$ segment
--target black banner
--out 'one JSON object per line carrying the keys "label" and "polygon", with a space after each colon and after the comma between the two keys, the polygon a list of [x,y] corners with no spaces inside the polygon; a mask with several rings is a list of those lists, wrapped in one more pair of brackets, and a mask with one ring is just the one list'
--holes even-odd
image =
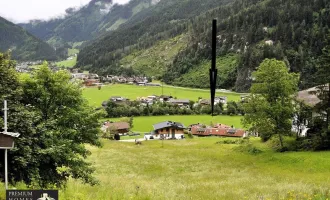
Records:
{"label": "black banner", "polygon": [[7,190],[6,193],[6,200],[59,200],[58,195],[58,190]]}

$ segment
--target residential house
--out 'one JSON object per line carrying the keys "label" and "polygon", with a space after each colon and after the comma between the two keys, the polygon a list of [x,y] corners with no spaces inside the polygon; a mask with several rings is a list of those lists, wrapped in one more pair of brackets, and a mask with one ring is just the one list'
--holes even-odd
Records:
{"label": "residential house", "polygon": [[162,95],[160,96],[159,97],[159,101],[163,102],[167,102],[171,100],[170,99],[174,98],[171,96],[166,95]]}
{"label": "residential house", "polygon": [[152,105],[154,102],[154,98],[144,97],[138,97],[137,100],[140,101],[141,105],[143,106]]}
{"label": "residential house", "polygon": [[88,74],[88,78],[91,79],[99,79],[99,76],[96,74]]}
{"label": "residential house", "polygon": [[162,136],[166,139],[180,139],[184,138],[184,129],[186,128],[182,123],[169,121],[164,121],[166,122],[161,122],[153,125],[154,131],[153,130],[154,135],[158,138],[161,138]]}
{"label": "residential house", "polygon": [[100,83],[99,79],[88,79],[84,81],[84,85],[87,86],[91,86],[98,85],[99,81]]}
{"label": "residential house", "polygon": [[193,135],[202,136],[213,136],[232,137],[243,137],[247,136],[247,134],[245,130],[241,129],[237,129],[231,126],[226,125],[222,124],[218,124],[213,127],[208,126],[207,128],[205,125],[198,124],[191,127],[191,132]]}
{"label": "residential house", "polygon": [[125,122],[105,122],[102,127],[101,130],[105,132],[106,130],[110,128],[110,129],[114,129],[117,133],[124,134],[128,133],[130,131],[130,127],[129,123]]}
{"label": "residential house", "polygon": [[89,75],[84,73],[75,73],[71,74],[71,77],[74,79],[87,80],[89,77]]}
{"label": "residential house", "polygon": [[188,99],[170,99],[169,102],[170,103],[174,105],[177,105],[182,108],[189,108],[189,106],[190,100]]}
{"label": "residential house", "polygon": [[225,96],[218,96],[220,97],[215,97],[215,104],[220,104],[218,103],[227,104],[227,97]]}
{"label": "residential house", "polygon": [[[317,88],[319,86],[317,86],[315,87],[314,87],[304,90],[298,92],[296,99],[313,108],[319,103],[322,101],[318,98],[317,93],[319,89]],[[309,123],[308,121],[300,122],[298,122],[298,118],[295,116],[293,120],[293,122],[292,131],[298,133],[299,136],[303,137],[307,136],[307,132],[309,129],[308,127]],[[320,117],[320,114],[314,111],[311,114],[312,118],[319,117]],[[329,86],[328,84],[324,86],[326,90],[329,90]]]}
{"label": "residential house", "polygon": [[119,96],[112,96],[112,98],[111,96],[109,100],[114,102],[119,101],[123,101],[127,100],[123,97]]}
{"label": "residential house", "polygon": [[206,106],[207,105],[211,105],[211,100],[207,99],[200,99],[199,101],[199,105]]}

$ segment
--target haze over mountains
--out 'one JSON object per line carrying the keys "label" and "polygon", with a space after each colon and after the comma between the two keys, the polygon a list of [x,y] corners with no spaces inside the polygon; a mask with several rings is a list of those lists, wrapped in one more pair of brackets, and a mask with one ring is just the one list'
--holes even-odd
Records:
{"label": "haze over mountains", "polygon": [[[300,72],[301,76],[300,88],[306,88],[317,84],[318,58],[322,53],[323,47],[330,43],[328,39],[330,23],[330,3],[326,0],[213,0],[132,0],[126,5],[116,5],[110,0],[93,0],[87,5],[78,10],[68,9],[66,18],[46,21],[32,21],[26,24],[18,24],[35,36],[41,39],[57,49],[73,48],[80,48],[76,67],[101,74],[142,75],[153,76],[169,84],[201,88],[208,87],[208,69],[210,65],[211,36],[211,22],[213,18],[218,18],[218,67],[220,71],[218,87],[240,91],[248,91],[252,79],[251,74],[264,58],[276,58],[285,61],[292,72]],[[4,46],[0,44],[1,51],[9,47]]]}
{"label": "haze over mountains", "polygon": [[64,45],[67,43],[81,42],[93,39],[104,33],[114,30],[141,11],[151,6],[156,1],[152,0],[133,0],[124,5],[114,4],[112,0],[92,0],[90,3],[77,10],[73,8],[66,9],[67,16],[64,18],[58,18],[47,21],[33,20],[29,23],[25,24],[18,24],[36,36],[46,41],[53,46],[59,47]]}

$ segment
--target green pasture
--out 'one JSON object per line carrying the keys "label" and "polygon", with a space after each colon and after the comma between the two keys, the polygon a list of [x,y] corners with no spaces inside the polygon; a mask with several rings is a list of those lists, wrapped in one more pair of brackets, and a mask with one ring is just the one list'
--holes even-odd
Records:
{"label": "green pasture", "polygon": [[68,51],[68,56],[74,56],[74,55],[79,53],[79,49],[71,48],[69,48]]}
{"label": "green pasture", "polygon": [[[209,90],[194,89],[186,88],[177,88],[169,86],[160,87],[144,86],[129,85],[121,84],[115,84],[113,85],[109,85],[105,86],[100,90],[96,87],[92,87],[84,88],[83,93],[84,97],[89,101],[91,105],[99,107],[103,101],[108,100],[112,96],[121,96],[127,98],[131,100],[135,100],[139,97],[144,97],[152,95],[159,95],[163,94],[166,95],[170,95],[179,99],[189,99],[195,101],[197,101],[199,97],[206,98],[210,99],[210,94]],[[236,101],[240,100],[241,94],[237,93],[229,93],[217,92],[216,95],[219,96],[227,96],[229,101]]]}
{"label": "green pasture", "polygon": [[155,199],[159,200],[178,199],[238,200],[245,199],[257,200],[280,199],[305,199],[326,200],[330,195],[330,152],[298,152],[276,153],[269,149],[267,145],[262,143],[257,139],[252,139],[251,143],[263,151],[258,154],[248,153],[243,147],[237,144],[215,144],[219,141],[228,140],[215,137],[209,138],[198,138],[175,141],[164,141],[163,146],[161,141],[144,141],[141,146],[130,143],[103,140],[103,148],[89,147],[93,155],[88,159],[96,169],[95,175],[101,183],[96,186],[85,185],[79,181],[70,180],[66,189],[60,191],[60,199],[66,200],[73,199],[78,200],[135,199]]}
{"label": "green pasture", "polygon": [[[134,117],[132,131],[141,132],[149,132],[154,129],[152,125],[160,122],[167,121],[174,121],[183,123],[186,127],[192,124],[200,123],[210,125],[212,121],[213,124],[218,123],[229,125],[234,125],[234,127],[239,128],[243,128],[241,124],[241,117],[239,116],[232,116],[222,115],[218,116],[202,115],[186,115],[178,116],[180,115],[177,115],[173,116],[158,116],[138,117]],[[107,119],[113,121],[120,121],[119,117],[114,119]]]}
{"label": "green pasture", "polygon": [[71,67],[75,66],[77,59],[77,57],[75,57],[71,60],[66,60],[58,62],[56,62],[56,65],[59,67],[71,68]]}
{"label": "green pasture", "polygon": [[[152,199],[163,200],[174,199],[183,200],[187,199],[242,200],[246,199],[257,200],[325,200],[330,198],[330,152],[295,152],[277,153],[270,149],[268,145],[255,138],[250,138],[250,144],[223,144],[224,140],[238,140],[234,138],[222,138],[214,137],[202,138],[194,137],[193,139],[156,141],[144,141],[138,146],[133,143],[104,140],[102,148],[98,148],[90,146],[87,147],[92,153],[88,160],[96,169],[94,176],[99,180],[99,184],[94,186],[88,185],[80,181],[70,179],[66,187],[60,190],[60,200],[104,200],[117,199],[123,200],[134,199],[139,200]],[[5,191],[2,184],[0,190],[0,200],[4,199]],[[9,188],[26,189],[23,184],[18,184]],[[262,151],[256,153],[255,148]]]}

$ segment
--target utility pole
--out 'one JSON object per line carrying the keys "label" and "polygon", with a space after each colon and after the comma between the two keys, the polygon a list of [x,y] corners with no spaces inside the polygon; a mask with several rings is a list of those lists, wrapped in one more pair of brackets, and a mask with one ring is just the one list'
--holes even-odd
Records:
{"label": "utility pole", "polygon": [[5,185],[6,191],[8,188],[8,149],[12,149],[14,146],[14,139],[12,138],[17,138],[21,134],[17,133],[8,132],[8,124],[7,120],[8,116],[8,111],[7,102],[8,101],[4,100],[4,108],[2,109],[4,112],[4,131],[2,132],[0,132],[0,140],[4,141],[2,143],[1,141],[0,149],[4,149],[5,151]]}

